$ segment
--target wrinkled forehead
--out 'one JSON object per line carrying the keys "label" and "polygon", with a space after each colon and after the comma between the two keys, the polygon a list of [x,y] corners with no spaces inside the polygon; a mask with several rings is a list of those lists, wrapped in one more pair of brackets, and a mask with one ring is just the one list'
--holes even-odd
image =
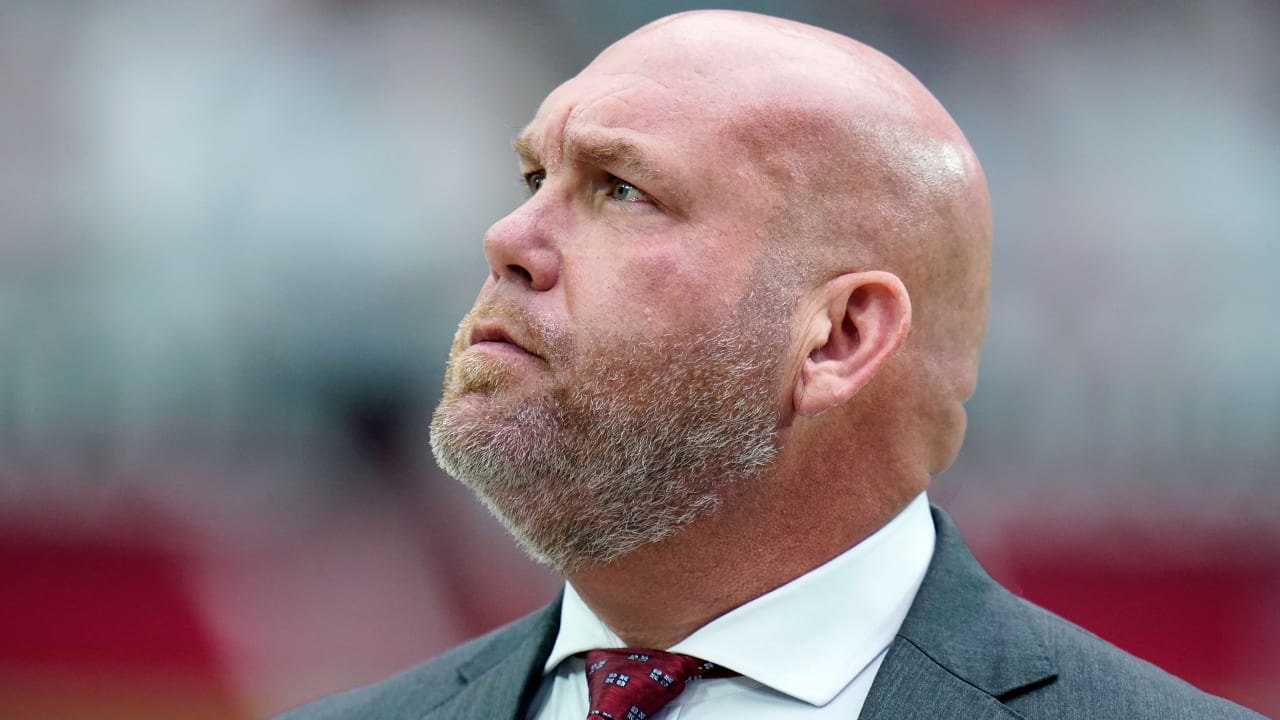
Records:
{"label": "wrinkled forehead", "polygon": [[545,163],[553,166],[566,146],[600,139],[601,135],[626,136],[637,142],[661,143],[681,153],[712,142],[717,130],[734,113],[731,85],[716,82],[678,61],[673,54],[623,55],[606,53],[577,75],[559,86],[545,100],[522,136],[536,145]]}
{"label": "wrinkled forehead", "polygon": [[739,190],[753,189],[740,180],[747,176],[773,191],[841,176],[850,181],[844,191],[930,196],[966,183],[975,162],[955,163],[972,155],[949,115],[910,73],[883,54],[848,38],[812,28],[736,16],[706,15],[646,27],[610,46],[585,69],[550,94],[521,138],[537,152],[539,163],[554,170],[567,149],[584,142],[609,149],[609,137],[620,137],[627,150],[648,148],[658,170],[685,187],[707,189],[713,168],[720,178],[733,176]]}
{"label": "wrinkled forehead", "polygon": [[559,127],[587,120],[605,127],[629,126],[640,132],[696,137],[730,125],[742,139],[758,130],[772,145],[785,144],[789,128],[798,136],[812,135],[814,128],[795,125],[810,119],[828,125],[882,119],[901,122],[901,113],[933,98],[916,96],[918,83],[896,63],[869,47],[832,33],[774,19],[710,13],[678,18],[643,28],[606,49],[576,77],[561,85],[545,100],[529,130],[552,134]]}

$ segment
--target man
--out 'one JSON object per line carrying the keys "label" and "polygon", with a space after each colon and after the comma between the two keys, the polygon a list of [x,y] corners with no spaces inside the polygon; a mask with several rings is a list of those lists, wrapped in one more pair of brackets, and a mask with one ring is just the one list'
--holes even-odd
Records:
{"label": "man", "polygon": [[550,95],[515,144],[531,196],[484,237],[491,273],[456,336],[431,441],[440,465],[475,491],[532,556],[561,570],[569,581],[559,601],[531,616],[389,680],[304,707],[290,718],[703,718],[1245,718],[1253,713],[1212,698],[1004,591],[981,571],[942,512],[929,510],[923,491],[959,450],[987,312],[990,221],[984,174],[959,128],[917,80],[890,59],[848,38],[796,23],[746,13],[698,12],[662,19],[619,41]]}

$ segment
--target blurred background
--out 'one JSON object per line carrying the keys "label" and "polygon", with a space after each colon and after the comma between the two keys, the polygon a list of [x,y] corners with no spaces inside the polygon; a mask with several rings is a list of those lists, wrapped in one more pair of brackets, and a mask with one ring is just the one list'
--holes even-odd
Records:
{"label": "blurred background", "polygon": [[[275,0],[59,2],[0,0],[0,718],[261,718],[303,701],[384,676],[547,602],[560,582],[518,555],[494,522],[433,465],[426,439],[451,335],[486,273],[479,240],[523,195],[509,143],[547,93],[613,40],[654,17],[698,5],[686,2]],[[1202,687],[1280,717],[1280,119],[1280,5],[1266,0],[1111,2],[1041,0],[830,2],[720,3],[792,17],[852,35],[897,57],[937,94],[969,135],[990,177],[996,228],[991,324],[965,452],[930,493],[954,515],[983,563],[1010,587]]]}

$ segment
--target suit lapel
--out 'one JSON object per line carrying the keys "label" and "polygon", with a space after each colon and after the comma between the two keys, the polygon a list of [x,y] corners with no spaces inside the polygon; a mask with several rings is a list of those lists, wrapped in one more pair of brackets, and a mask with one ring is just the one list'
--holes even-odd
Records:
{"label": "suit lapel", "polygon": [[1021,717],[988,694],[965,682],[939,665],[908,641],[898,638],[890,649],[859,716],[859,720],[1013,720]]}
{"label": "suit lapel", "polygon": [[540,685],[544,662],[552,647],[558,630],[560,611],[559,598],[532,618],[527,632],[507,642],[493,642],[457,668],[461,686],[458,692],[421,716],[421,720],[447,719],[452,720],[523,720],[528,704]]}
{"label": "suit lapel", "polygon": [[1053,681],[1057,672],[1041,637],[1041,620],[1028,606],[992,580],[971,555],[948,516],[934,507],[937,543],[933,559],[914,604],[879,670],[860,717],[864,720],[979,718],[1018,718],[1000,700]]}

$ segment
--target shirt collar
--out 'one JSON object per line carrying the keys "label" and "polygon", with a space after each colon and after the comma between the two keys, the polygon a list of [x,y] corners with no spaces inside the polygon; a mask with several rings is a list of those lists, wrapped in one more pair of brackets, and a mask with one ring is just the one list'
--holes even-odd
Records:
{"label": "shirt collar", "polygon": [[[839,556],[797,578],[722,615],[670,648],[732,669],[757,682],[815,706],[825,705],[866,668],[891,644],[921,584],[934,550],[935,532],[925,493],[921,493],[887,524]],[[625,647],[625,643],[593,614],[570,584],[566,583],[558,635],[543,672],[551,672],[566,658],[591,649]]]}

